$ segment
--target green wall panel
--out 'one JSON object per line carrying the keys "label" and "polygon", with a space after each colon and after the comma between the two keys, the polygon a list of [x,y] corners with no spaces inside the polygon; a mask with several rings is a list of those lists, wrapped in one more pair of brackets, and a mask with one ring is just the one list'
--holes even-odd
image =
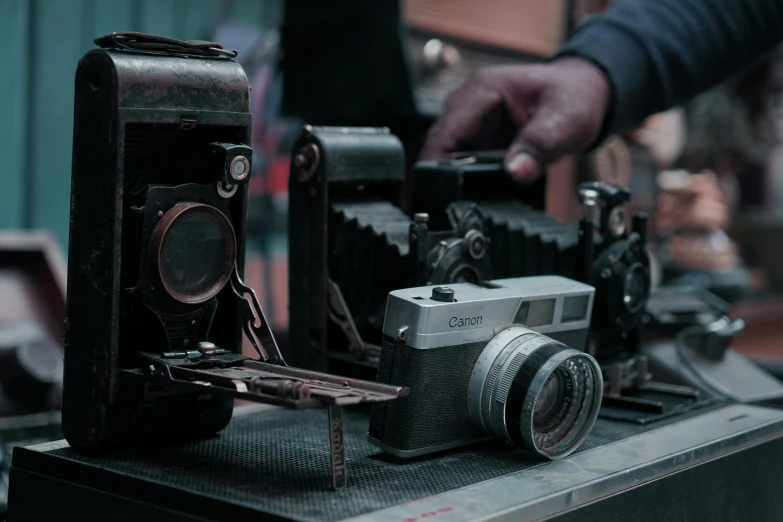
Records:
{"label": "green wall panel", "polygon": [[26,114],[28,106],[27,94],[29,6],[27,0],[0,0],[0,48],[4,49],[4,65],[6,69],[0,78],[0,228],[18,228],[24,226],[24,217],[26,190],[25,144],[28,130]]}
{"label": "green wall panel", "polygon": [[177,30],[181,30],[181,35],[177,35],[184,39],[198,39],[205,40],[211,37],[216,21],[220,15],[221,11],[221,2],[217,2],[213,0],[179,0],[187,5],[183,10],[180,16],[183,25]]}
{"label": "green wall panel", "polygon": [[182,13],[175,13],[175,7],[182,3],[174,0],[140,0],[141,4],[142,22],[141,30],[148,33],[178,37],[175,33],[175,21]]}
{"label": "green wall panel", "polygon": [[4,73],[0,77],[0,228],[44,228],[53,231],[65,249],[67,245],[69,211],[73,112],[73,87],[75,70],[80,57],[94,47],[92,38],[113,31],[132,30],[163,34],[186,39],[208,39],[216,24],[224,17],[232,21],[265,27],[276,26],[282,13],[282,0],[0,0],[0,48],[4,49]]}
{"label": "green wall panel", "polygon": [[74,75],[78,60],[91,45],[92,27],[86,26],[90,19],[87,15],[86,0],[36,0],[32,3],[31,22],[35,37],[32,48],[32,70],[30,90],[31,104],[30,122],[32,126],[31,141],[27,147],[33,166],[31,226],[35,228],[49,228],[66,245],[68,232],[73,110]]}
{"label": "green wall panel", "polygon": [[139,21],[134,19],[138,12],[138,0],[91,0],[91,5],[84,6],[92,11],[92,28],[89,34],[93,37],[113,32],[135,30],[140,30],[140,27],[133,27],[138,25]]}

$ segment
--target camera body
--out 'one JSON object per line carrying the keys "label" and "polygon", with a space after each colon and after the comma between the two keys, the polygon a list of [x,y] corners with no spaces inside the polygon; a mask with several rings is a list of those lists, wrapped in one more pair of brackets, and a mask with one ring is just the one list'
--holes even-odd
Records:
{"label": "camera body", "polygon": [[[638,335],[650,291],[650,262],[646,247],[646,219],[642,214],[628,218],[627,208],[631,195],[628,189],[598,182],[586,182],[577,187],[583,216],[578,227],[563,223],[519,201],[453,202],[448,211],[472,205],[483,218],[474,226],[485,231],[489,247],[490,269],[484,277],[524,277],[550,274],[575,279],[595,287],[596,295],[588,349],[603,364],[633,356],[639,349]],[[453,175],[458,176],[456,168]]]}
{"label": "camera body", "polygon": [[[348,341],[329,314],[329,309],[347,321],[346,313],[331,303],[341,298],[354,309],[370,308],[365,315],[351,319],[359,335],[365,332],[370,322],[377,321],[379,330],[387,290],[406,286],[407,276],[404,270],[374,269],[373,260],[394,267],[408,254],[408,236],[409,220],[399,207],[404,171],[404,154],[401,142],[385,128],[311,127],[307,126],[294,146],[289,181],[289,239],[290,359],[293,364],[316,370],[344,370],[371,378],[375,365],[366,362],[363,354],[351,358],[358,366],[346,368],[336,356],[349,354]],[[374,258],[356,255],[362,245]],[[336,285],[343,290],[339,297],[331,289]],[[373,234],[374,227],[381,227],[382,234]],[[343,281],[354,281],[358,283],[349,287]]]}
{"label": "camera body", "polygon": [[[369,435],[372,442],[394,456],[408,458],[469,444],[493,436],[552,458],[559,458],[573,450],[586,435],[595,419],[602,394],[601,372],[596,362],[584,353],[594,300],[594,288],[556,275],[488,281],[479,285],[464,284],[412,288],[390,292],[385,318],[378,381],[411,388],[409,396],[392,403],[374,406]],[[540,393],[555,371],[559,371],[561,388],[542,400]],[[556,450],[541,428],[547,424],[564,429]],[[549,410],[550,418],[535,425],[532,420],[542,408]],[[563,428],[559,422],[575,424]]]}
{"label": "camera body", "polygon": [[486,242],[478,208],[445,210],[439,226],[433,228],[430,215],[407,215],[401,205],[405,163],[402,143],[384,128],[306,127],[294,147],[289,182],[289,223],[290,275],[289,279],[291,362],[316,370],[327,370],[369,379],[374,378],[380,353],[380,337],[388,291],[419,285],[453,282],[462,274],[474,282],[489,278],[490,268]]}
{"label": "camera body", "polygon": [[546,200],[546,176],[542,175],[528,186],[523,186],[508,175],[503,166],[505,151],[484,151],[480,152],[460,152],[439,160],[417,161],[411,183],[411,211],[430,214],[430,226],[434,229],[444,229],[450,226],[447,208],[456,201],[494,202],[515,201],[543,211]]}
{"label": "camera body", "polygon": [[[86,452],[150,441],[173,441],[213,434],[229,423],[235,398],[296,409],[328,408],[332,487],[340,490],[346,483],[342,405],[391,400],[407,393],[406,389],[289,367],[282,356],[254,291],[242,281],[247,193],[251,170],[249,90],[243,68],[231,59],[237,54],[211,42],[187,42],[138,33],[112,33],[95,41],[113,49],[88,52],[77,68],[64,384],[63,431],[72,448]],[[260,356],[256,360],[241,354],[242,333]]]}
{"label": "camera body", "polygon": [[[185,353],[207,339],[224,349],[238,354],[241,349],[241,329],[237,305],[228,288],[218,288],[226,279],[179,281],[197,291],[178,300],[162,290],[180,275],[160,276],[175,259],[161,247],[167,228],[158,226],[162,218],[195,234],[185,240],[197,257],[198,222],[226,233],[222,240],[203,236],[206,245],[221,241],[233,243],[237,269],[243,268],[247,177],[225,185],[225,176],[231,173],[221,162],[244,163],[250,159],[249,89],[243,68],[231,59],[175,56],[100,49],[85,54],[76,71],[72,190],[67,291],[63,427],[70,445],[87,451],[155,437],[176,438],[217,432],[230,421],[233,400],[225,396],[184,393],[156,395],[147,383],[119,377],[122,369],[137,367],[139,352]],[[230,261],[194,257],[189,263]]]}

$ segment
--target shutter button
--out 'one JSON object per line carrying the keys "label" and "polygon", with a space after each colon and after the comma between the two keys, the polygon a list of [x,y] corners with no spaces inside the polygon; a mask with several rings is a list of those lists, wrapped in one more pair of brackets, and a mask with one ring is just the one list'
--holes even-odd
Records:
{"label": "shutter button", "polygon": [[442,302],[454,302],[454,292],[451,288],[444,286],[439,286],[434,288],[433,287],[431,298],[432,300]]}

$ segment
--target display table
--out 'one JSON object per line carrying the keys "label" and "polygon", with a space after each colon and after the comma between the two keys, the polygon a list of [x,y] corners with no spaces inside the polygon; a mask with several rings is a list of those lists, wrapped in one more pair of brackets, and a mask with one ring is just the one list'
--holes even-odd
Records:
{"label": "display table", "polygon": [[236,417],[219,436],[204,440],[124,450],[97,458],[78,454],[62,441],[19,449],[14,453],[8,522],[58,520],[103,521],[341,520],[404,521],[444,520],[630,520],[783,520],[783,410],[756,406],[711,404],[692,412],[645,426],[601,419],[579,452],[560,462],[543,462],[527,453],[491,443],[400,464],[365,441],[368,419],[365,412],[348,411],[345,415],[348,486],[339,492],[329,490],[329,453],[324,410],[296,411],[276,409]]}

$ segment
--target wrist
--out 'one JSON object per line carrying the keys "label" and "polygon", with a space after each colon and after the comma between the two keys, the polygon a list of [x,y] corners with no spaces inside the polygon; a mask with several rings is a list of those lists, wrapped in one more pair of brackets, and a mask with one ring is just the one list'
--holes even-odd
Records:
{"label": "wrist", "polygon": [[586,91],[589,99],[598,104],[602,114],[606,120],[611,108],[613,95],[611,82],[608,76],[602,68],[590,59],[575,55],[566,54],[556,56],[549,62],[550,66],[562,70],[562,73],[581,85]]}

